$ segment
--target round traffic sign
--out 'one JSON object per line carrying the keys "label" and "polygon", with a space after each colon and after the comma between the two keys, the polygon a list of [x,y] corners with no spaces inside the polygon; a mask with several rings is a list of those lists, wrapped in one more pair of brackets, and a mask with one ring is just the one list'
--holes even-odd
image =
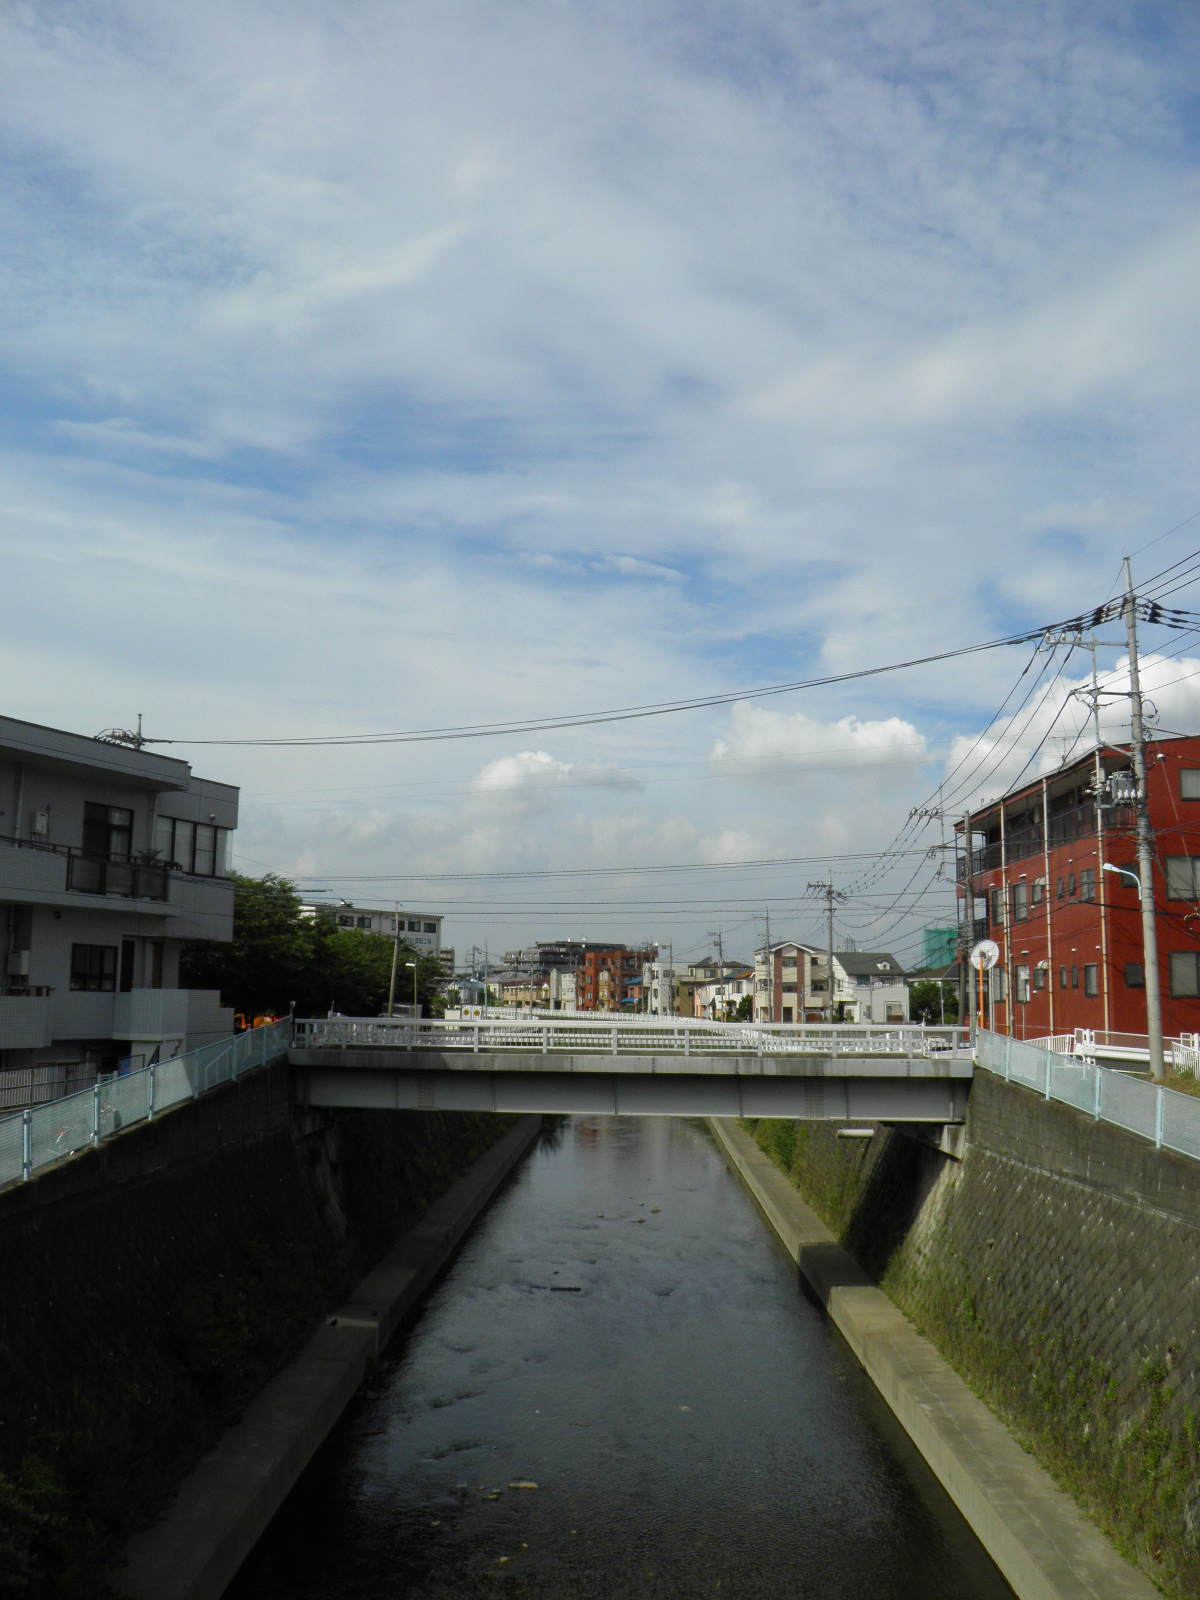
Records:
{"label": "round traffic sign", "polygon": [[996,966],[1000,958],[1000,951],[998,946],[993,940],[983,940],[976,944],[972,950],[969,958],[972,965],[980,972],[991,969]]}

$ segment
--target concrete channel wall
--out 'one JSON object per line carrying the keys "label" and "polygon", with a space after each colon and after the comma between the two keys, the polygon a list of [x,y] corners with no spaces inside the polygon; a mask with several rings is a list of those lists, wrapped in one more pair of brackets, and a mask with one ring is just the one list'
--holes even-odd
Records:
{"label": "concrete channel wall", "polygon": [[1020,1600],[1150,1600],[1158,1592],[1148,1578],[1127,1563],[1031,1457],[853,1259],[739,1124],[714,1120],[710,1124],[731,1165],[742,1176],[808,1284]]}
{"label": "concrete channel wall", "polygon": [[447,1263],[500,1184],[536,1139],[542,1119],[525,1117],[463,1175],[321,1326],[298,1357],[268,1383],[238,1423],[185,1481],[168,1513],[131,1543],[118,1585],[133,1600],[218,1600],[404,1318]]}

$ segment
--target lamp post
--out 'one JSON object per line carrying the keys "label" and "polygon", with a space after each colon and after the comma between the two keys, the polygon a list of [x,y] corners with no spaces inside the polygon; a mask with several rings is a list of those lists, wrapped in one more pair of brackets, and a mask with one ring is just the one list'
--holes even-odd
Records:
{"label": "lamp post", "polygon": [[1142,898],[1142,888],[1141,879],[1138,873],[1128,868],[1121,867],[1113,863],[1104,863],[1103,867],[1104,871],[1118,874],[1132,882],[1138,892],[1139,902]]}
{"label": "lamp post", "polygon": [[412,969],[414,974],[414,1021],[419,1017],[419,1008],[417,994],[417,963],[415,962],[406,962],[405,966]]}

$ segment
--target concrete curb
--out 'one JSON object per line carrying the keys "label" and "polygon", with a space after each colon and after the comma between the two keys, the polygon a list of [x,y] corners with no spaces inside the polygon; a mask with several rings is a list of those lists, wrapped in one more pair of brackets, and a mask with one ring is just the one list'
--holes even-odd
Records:
{"label": "concrete curb", "polygon": [[741,1176],[822,1305],[1020,1600],[1154,1600],[1159,1592],[1148,1577],[1126,1562],[990,1411],[852,1259],[778,1169],[736,1122],[709,1118],[709,1125],[733,1168]]}
{"label": "concrete curb", "polygon": [[317,1331],[299,1356],[266,1384],[241,1419],[183,1483],[175,1502],[162,1518],[131,1541],[125,1553],[127,1565],[115,1582],[133,1600],[218,1600],[395,1331],[445,1265],[506,1176],[531,1146],[541,1128],[541,1117],[527,1115],[450,1188]]}

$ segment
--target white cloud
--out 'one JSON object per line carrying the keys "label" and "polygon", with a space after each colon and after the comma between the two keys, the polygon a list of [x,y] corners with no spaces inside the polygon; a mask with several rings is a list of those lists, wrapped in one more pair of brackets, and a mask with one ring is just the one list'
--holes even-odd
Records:
{"label": "white cloud", "polygon": [[475,776],[473,787],[480,796],[548,797],[553,791],[569,787],[626,790],[638,789],[642,785],[615,765],[584,762],[565,762],[554,758],[546,751],[527,751],[511,756],[502,757],[484,765]]}
{"label": "white cloud", "polygon": [[861,767],[865,769],[895,760],[918,766],[927,759],[928,743],[912,723],[896,717],[866,722],[851,714],[832,723],[817,721],[800,712],[784,712],[741,701],[731,708],[729,737],[715,741],[709,758],[716,764],[743,763],[748,775],[801,771],[817,773]]}

